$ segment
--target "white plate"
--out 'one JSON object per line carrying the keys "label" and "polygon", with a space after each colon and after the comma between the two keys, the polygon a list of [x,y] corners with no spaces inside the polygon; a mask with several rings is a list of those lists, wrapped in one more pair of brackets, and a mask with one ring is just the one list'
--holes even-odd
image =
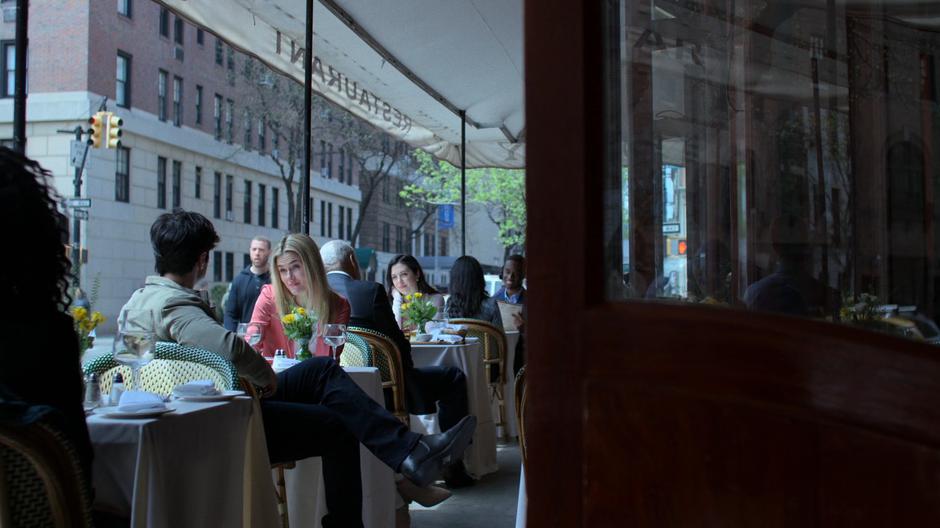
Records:
{"label": "white plate", "polygon": [[159,416],[174,411],[174,409],[169,407],[157,410],[146,410],[135,412],[124,412],[118,411],[116,407],[106,407],[104,408],[99,408],[97,414],[107,418],[149,418]]}
{"label": "white plate", "polygon": [[181,401],[202,402],[227,401],[237,396],[245,395],[245,391],[235,390],[225,390],[218,394],[210,395],[201,395],[197,396],[193,395],[187,396],[180,396],[174,392],[174,398]]}

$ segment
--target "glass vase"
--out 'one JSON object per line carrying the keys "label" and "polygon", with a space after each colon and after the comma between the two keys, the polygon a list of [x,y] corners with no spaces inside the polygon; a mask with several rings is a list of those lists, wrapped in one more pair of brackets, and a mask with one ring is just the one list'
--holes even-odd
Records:
{"label": "glass vase", "polygon": [[310,340],[305,338],[303,339],[296,339],[293,341],[294,345],[294,352],[296,360],[304,360],[312,358],[313,356],[309,349]]}

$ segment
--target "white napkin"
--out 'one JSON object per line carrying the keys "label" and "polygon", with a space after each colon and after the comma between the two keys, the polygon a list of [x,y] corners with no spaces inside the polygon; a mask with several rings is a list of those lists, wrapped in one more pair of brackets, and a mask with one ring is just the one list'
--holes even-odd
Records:
{"label": "white napkin", "polygon": [[279,356],[274,358],[274,360],[272,364],[272,368],[275,372],[279,372],[287,369],[301,362],[300,360],[284,357]]}
{"label": "white napkin", "polygon": [[436,334],[432,336],[431,342],[440,342],[448,344],[458,344],[462,342],[464,338],[458,335],[446,334]]}
{"label": "white napkin", "polygon": [[122,395],[117,410],[120,412],[132,412],[157,411],[166,409],[166,406],[161,396],[153,393],[141,391],[125,391]]}
{"label": "white napkin", "polygon": [[208,379],[196,380],[176,386],[173,390],[174,395],[181,397],[204,396],[210,396],[220,394],[213,381]]}

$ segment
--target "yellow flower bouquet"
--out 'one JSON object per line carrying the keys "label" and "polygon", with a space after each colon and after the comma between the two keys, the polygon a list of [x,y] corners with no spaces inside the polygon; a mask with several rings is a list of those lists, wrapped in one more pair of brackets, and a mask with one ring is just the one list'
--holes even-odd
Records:
{"label": "yellow flower bouquet", "polygon": [[427,322],[431,321],[436,314],[437,308],[425,298],[421,292],[406,295],[403,302],[400,307],[402,318],[410,324],[418,328],[419,333],[426,333],[425,326]]}
{"label": "yellow flower bouquet", "polygon": [[81,307],[74,307],[69,310],[73,320],[74,328],[79,340],[80,355],[83,355],[87,349],[93,346],[94,338],[89,335],[95,328],[105,321],[105,317],[100,312],[96,311],[89,313],[88,309]]}
{"label": "yellow flower bouquet", "polygon": [[284,315],[281,319],[285,334],[288,338],[296,343],[295,357],[299,360],[310,359],[312,355],[309,349],[309,344],[313,336],[313,329],[317,322],[317,317],[302,307],[293,307],[290,313]]}

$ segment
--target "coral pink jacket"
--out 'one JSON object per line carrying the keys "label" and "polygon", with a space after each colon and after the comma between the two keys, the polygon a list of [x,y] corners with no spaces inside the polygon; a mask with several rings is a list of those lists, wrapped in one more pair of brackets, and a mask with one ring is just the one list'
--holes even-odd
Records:
{"label": "coral pink jacket", "polygon": [[[261,342],[256,348],[266,357],[272,357],[277,349],[283,349],[289,358],[295,358],[294,345],[285,335],[274,298],[272,285],[264,285],[261,290],[252,314],[251,322],[260,324],[264,326],[264,331]],[[350,317],[350,306],[347,300],[330,290],[331,311],[334,315],[329,323],[348,324]],[[318,336],[316,341],[315,356],[330,356],[329,347],[323,340],[322,336]],[[341,346],[337,351],[337,361],[342,350]]]}

